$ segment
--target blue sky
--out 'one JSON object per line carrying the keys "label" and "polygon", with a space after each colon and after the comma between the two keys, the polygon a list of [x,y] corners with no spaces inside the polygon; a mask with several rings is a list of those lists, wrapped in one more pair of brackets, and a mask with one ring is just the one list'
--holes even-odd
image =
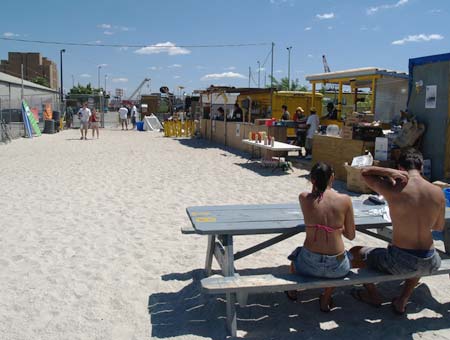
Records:
{"label": "blue sky", "polygon": [[[305,75],[323,72],[321,55],[326,54],[331,71],[371,66],[407,71],[409,58],[449,52],[450,26],[450,1],[444,0],[319,0],[315,1],[293,0],[216,0],[116,1],[57,1],[43,0],[35,1],[4,1],[0,17],[0,36],[5,38],[85,43],[153,46],[144,48],[90,47],[28,43],[0,40],[0,59],[7,59],[7,51],[26,51],[39,52],[59,64],[59,50],[65,47],[64,62],[64,88],[69,89],[73,80],[82,84],[90,82],[96,86],[98,81],[98,65],[102,65],[101,72],[102,87],[107,73],[107,89],[124,88],[129,95],[146,76],[151,78],[150,88],[144,88],[144,92],[157,91],[163,84],[176,93],[179,85],[187,92],[215,85],[248,86],[248,66],[254,71],[251,86],[256,86],[259,60],[262,67],[270,50],[271,41],[275,43],[274,64],[274,77],[279,78],[287,76],[288,54],[286,47],[291,46],[291,79],[299,78],[301,84],[306,84]],[[241,47],[207,48],[181,47],[180,46],[228,44],[256,44],[262,45]],[[264,74],[270,74],[270,56],[261,71],[261,85],[264,85]]]}

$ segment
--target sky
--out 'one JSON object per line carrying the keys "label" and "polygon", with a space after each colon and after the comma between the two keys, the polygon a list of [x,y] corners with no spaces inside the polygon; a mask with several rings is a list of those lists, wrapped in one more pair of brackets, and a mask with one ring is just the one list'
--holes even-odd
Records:
{"label": "sky", "polygon": [[[271,44],[274,43],[274,77],[278,79],[288,75],[288,47],[292,47],[290,55],[290,77],[306,85],[305,75],[323,73],[322,54],[326,56],[331,71],[371,66],[407,72],[409,58],[450,52],[450,0],[244,0],[174,0],[156,1],[152,0],[104,1],[27,0],[23,1],[3,1],[0,16],[0,38],[60,42],[64,44],[46,44],[0,39],[0,59],[7,59],[8,51],[39,52],[56,63],[59,69],[60,50],[65,49],[63,56],[64,90],[68,91],[73,85],[90,83],[97,88],[100,70],[100,85],[113,93],[117,87],[125,90],[125,96],[131,94],[146,77],[152,79],[142,89],[142,93],[158,92],[161,86],[167,86],[175,94],[206,88],[211,85],[227,85],[246,88],[249,83],[249,67],[251,68],[250,87],[258,87],[268,84],[271,67]],[[75,46],[66,43],[90,44],[94,46]],[[119,46],[103,48],[102,44]]]}

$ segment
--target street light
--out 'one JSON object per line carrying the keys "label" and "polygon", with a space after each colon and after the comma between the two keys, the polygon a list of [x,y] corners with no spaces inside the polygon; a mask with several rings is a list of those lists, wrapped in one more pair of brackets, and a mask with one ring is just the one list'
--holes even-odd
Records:
{"label": "street light", "polygon": [[100,65],[98,65],[98,89],[100,89],[100,70],[102,66]]}
{"label": "street light", "polygon": [[260,88],[260,72],[261,68],[260,65],[260,61],[257,61],[258,67],[258,88]]}
{"label": "street light", "polygon": [[60,96],[61,102],[64,102],[63,85],[63,63],[62,54],[66,52],[65,49],[61,49],[60,52]]}
{"label": "street light", "polygon": [[290,46],[286,48],[288,51],[288,92],[290,89],[290,57],[292,46]]}
{"label": "street light", "polygon": [[105,95],[107,91],[106,92],[106,87],[108,76],[109,75],[105,74],[104,85],[104,89]]}

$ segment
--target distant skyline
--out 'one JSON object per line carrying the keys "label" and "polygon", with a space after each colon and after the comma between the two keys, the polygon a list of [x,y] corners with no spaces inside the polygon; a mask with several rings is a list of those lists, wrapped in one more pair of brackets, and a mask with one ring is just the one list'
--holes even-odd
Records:
{"label": "distant skyline", "polygon": [[[133,0],[126,2],[114,0],[91,2],[83,0],[76,2],[43,0],[38,2],[27,2],[25,11],[23,3],[9,1],[2,4],[0,38],[90,44],[95,46],[79,46],[33,43],[0,39],[0,59],[7,59],[7,52],[38,52],[52,60],[59,66],[59,50],[65,49],[63,56],[64,89],[68,91],[73,83],[85,85],[90,83],[97,88],[100,65],[100,85],[104,87],[106,74],[107,90],[114,92],[114,88],[123,88],[128,95],[146,78],[152,79],[142,92],[157,92],[161,86],[167,86],[176,94],[180,86],[187,93],[213,85],[248,86],[249,66],[252,70],[251,86],[256,88],[258,80],[258,61],[261,66],[260,85],[269,84],[271,42],[275,42],[274,75],[277,79],[288,76],[288,54],[287,47],[291,46],[291,80],[298,78],[301,84],[310,85],[304,80],[307,74],[323,73],[322,54],[326,55],[331,71],[371,66],[407,72],[409,58],[450,52],[448,40],[450,36],[450,2],[445,0],[369,0],[365,1],[325,0],[315,2],[300,0],[250,0],[141,1]],[[99,45],[115,45],[115,47],[104,47]]]}

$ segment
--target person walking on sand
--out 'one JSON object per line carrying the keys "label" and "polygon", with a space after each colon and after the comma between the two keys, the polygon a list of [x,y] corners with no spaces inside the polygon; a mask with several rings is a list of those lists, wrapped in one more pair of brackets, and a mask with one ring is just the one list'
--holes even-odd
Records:
{"label": "person walking on sand", "polygon": [[131,111],[131,122],[134,130],[135,126],[136,128],[136,123],[138,120],[138,113],[136,105],[133,105]]}
{"label": "person walking on sand", "polygon": [[[322,278],[338,278],[346,276],[350,270],[351,266],[350,260],[345,248],[342,236],[352,241],[355,236],[355,227],[352,203],[348,195],[337,193],[331,189],[334,178],[334,171],[330,165],[320,162],[314,165],[311,171],[311,181],[313,185],[311,192],[302,192],[299,196],[300,206],[303,213],[306,230],[306,238],[302,247],[296,248],[292,254],[287,258],[291,260],[291,272],[303,275]],[[321,312],[329,312],[333,305],[332,296],[333,288],[326,288],[319,299]],[[292,301],[297,299],[297,291],[285,292]]]}
{"label": "person walking on sand", "polygon": [[92,114],[89,119],[92,131],[92,138],[94,138],[94,133],[96,130],[97,138],[98,140],[99,136],[99,120],[96,109],[94,108],[93,107]]}
{"label": "person walking on sand", "polygon": [[128,125],[127,118],[128,110],[123,104],[119,109],[119,115],[122,128],[123,131],[125,126],[127,131],[128,129]]}
{"label": "person walking on sand", "polygon": [[80,124],[81,140],[87,140],[87,134],[89,122],[89,119],[91,115],[92,114],[90,109],[88,108],[88,104],[84,103],[82,108],[79,110],[78,115],[80,120]]}
{"label": "person walking on sand", "polygon": [[[392,243],[386,248],[355,247],[350,250],[354,258],[353,263],[355,267],[368,267],[372,269],[390,274],[405,274],[417,272],[417,277],[406,280],[401,295],[393,299],[391,305],[395,313],[400,314],[405,313],[408,301],[422,274],[430,274],[440,268],[441,260],[433,244],[432,230],[443,230],[445,223],[445,199],[442,190],[428,182],[421,175],[423,168],[423,158],[420,152],[412,148],[403,150],[399,159],[399,170],[375,167],[370,167],[362,170],[362,177],[370,188],[384,197],[387,201],[392,222],[393,232]],[[353,290],[351,295],[362,301],[377,306],[381,306],[382,300],[374,284],[366,284],[365,289]]]}

